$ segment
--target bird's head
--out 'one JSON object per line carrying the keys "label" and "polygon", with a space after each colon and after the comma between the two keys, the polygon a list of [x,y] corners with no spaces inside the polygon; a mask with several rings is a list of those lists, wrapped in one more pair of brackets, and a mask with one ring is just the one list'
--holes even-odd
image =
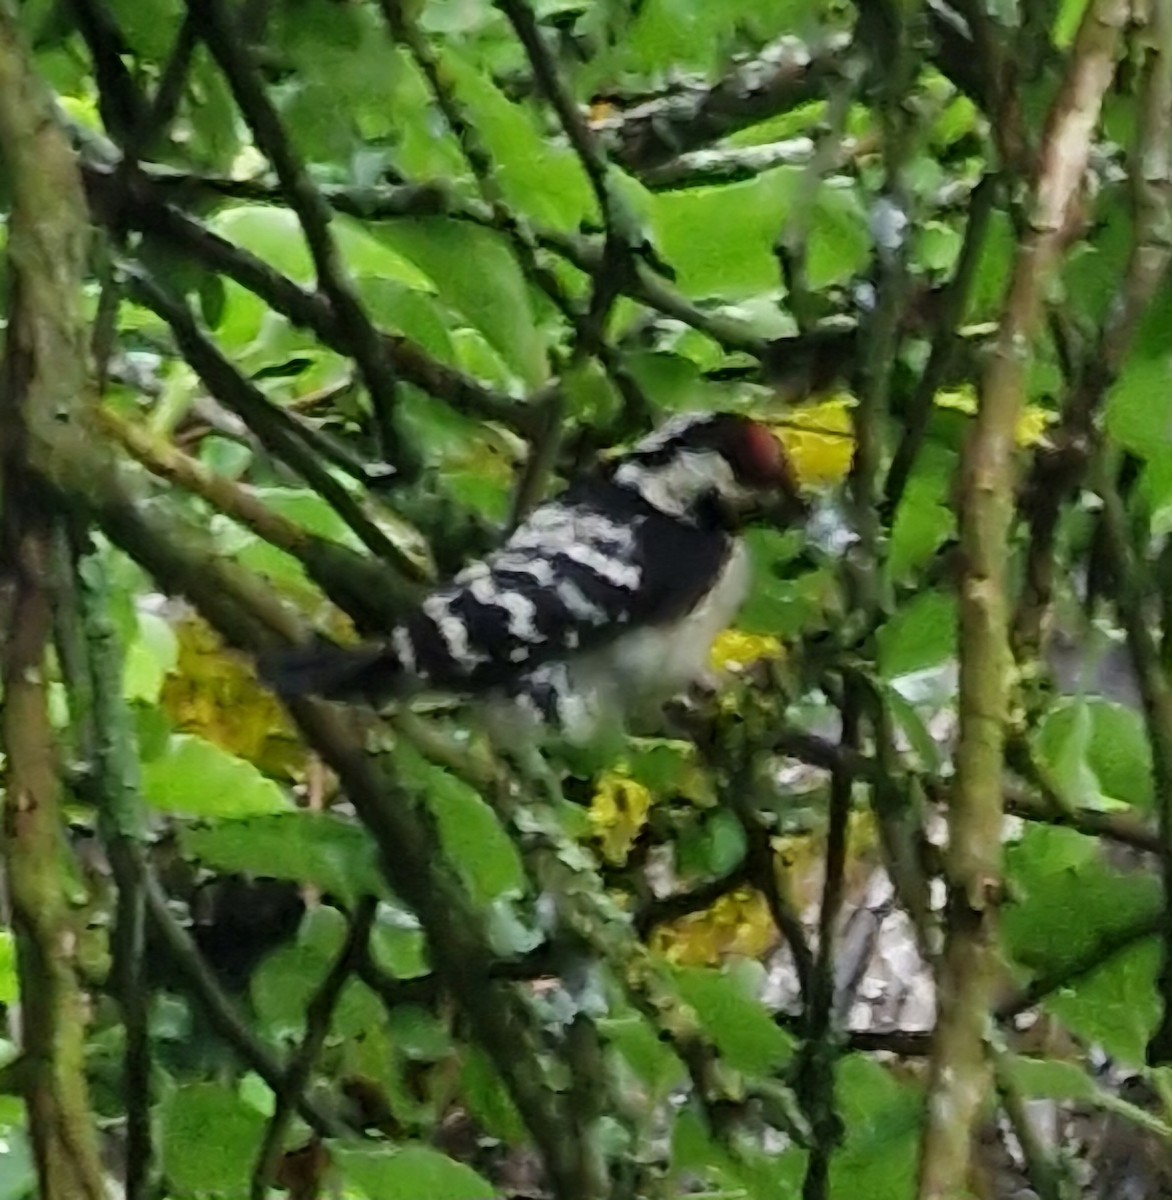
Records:
{"label": "bird's head", "polygon": [[728,413],[685,414],[671,419],[612,462],[609,473],[614,483],[637,492],[647,503],[674,516],[699,521],[715,519],[724,524],[738,524],[753,512],[781,505],[797,513],[805,509],[794,467],[778,437],[765,425],[744,415]]}

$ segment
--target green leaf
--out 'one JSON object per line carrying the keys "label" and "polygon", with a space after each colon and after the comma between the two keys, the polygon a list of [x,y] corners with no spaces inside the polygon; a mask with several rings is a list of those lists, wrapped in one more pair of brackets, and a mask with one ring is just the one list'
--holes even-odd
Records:
{"label": "green leaf", "polygon": [[139,611],[137,615],[137,636],[128,644],[124,664],[123,695],[127,701],[139,700],[152,704],[157,701],[166,675],[175,668],[178,657],[178,643],[170,624],[157,614]]}
{"label": "green leaf", "polygon": [[730,872],[744,859],[746,844],[744,829],[739,821],[728,810],[718,809],[681,834],[677,847],[681,873],[691,876],[718,876]]}
{"label": "green leaf", "polygon": [[293,881],[312,886],[348,905],[363,896],[386,892],[374,844],[363,826],[331,814],[303,809],[204,827],[181,827],[179,834],[182,852],[217,872]]}
{"label": "green leaf", "polygon": [[[297,282],[306,285],[316,278],[313,262],[296,214],[289,209],[272,205],[239,204],[224,208],[212,218],[211,225],[214,230]],[[427,277],[389,245],[371,234],[358,222],[344,216],[335,216],[330,226],[340,253],[352,273],[384,277],[426,291],[433,290]]]}
{"label": "green leaf", "polygon": [[16,965],[16,954],[14,936],[10,930],[2,930],[0,934],[0,1004],[11,1004],[17,1001],[19,994],[19,982]]}
{"label": "green leaf", "polygon": [[437,1061],[451,1053],[453,1046],[451,1034],[439,1017],[423,1008],[409,1004],[395,1008],[388,1016],[388,1031],[391,1041],[397,1050],[411,1058],[429,1061]]}
{"label": "green leaf", "polygon": [[[253,1004],[269,1035],[277,1038],[298,1037],[304,1030],[307,1006],[340,953],[347,931],[347,919],[337,910],[328,906],[319,906],[306,912],[295,942],[281,947],[267,957],[252,977],[250,987]],[[342,989],[331,1020],[331,1029],[336,1036],[353,1037],[380,1026],[385,1020],[385,1010],[376,996],[357,979],[351,979]]]}
{"label": "green leaf", "polygon": [[[1007,953],[1036,975],[1061,974],[1157,915],[1161,905],[1159,880],[1151,875],[1113,872],[1099,861],[1096,840],[1072,831],[1033,825],[1005,854],[1011,902],[1003,911],[1003,932]],[[1154,985],[1160,950],[1154,938],[1105,960],[1103,966],[1048,997],[1045,1006],[1080,1038],[1103,1045],[1107,1052],[1129,1063],[1142,1063],[1145,1044],[1159,1016],[1159,999]]]}
{"label": "green leaf", "polygon": [[190,151],[194,166],[217,172],[227,172],[240,150],[242,125],[226,81],[203,44],[197,46],[193,58],[189,86],[186,90],[186,108],[192,128]]}
{"label": "green leaf", "polygon": [[880,682],[884,702],[889,708],[897,723],[908,739],[912,752],[919,757],[919,768],[938,773],[943,765],[941,747],[936,743],[920,710],[906,699],[894,686]]}
{"label": "green leaf", "polygon": [[1172,1139],[1172,1127],[1139,1106],[1129,1103],[1096,1083],[1081,1066],[1074,1062],[1026,1057],[1019,1055],[1006,1055],[1001,1066],[1015,1087],[1027,1098],[1044,1098],[1087,1105],[1121,1116],[1167,1141]]}
{"label": "green leaf", "polygon": [[801,549],[799,538],[771,529],[750,529],[746,535],[754,569],[750,594],[737,619],[737,627],[746,632],[773,635],[785,641],[807,630],[824,626],[827,606],[833,601],[835,581],[831,571],[824,569],[792,573],[789,565]]}
{"label": "green leaf", "polygon": [[382,329],[408,337],[430,354],[444,362],[453,362],[455,350],[446,320],[434,297],[399,281],[381,276],[361,274],[356,279],[357,290],[372,316]]}
{"label": "green leaf", "polygon": [[472,1169],[429,1147],[419,1144],[407,1144],[399,1148],[360,1149],[331,1141],[330,1151],[347,1185],[357,1189],[372,1200],[471,1200],[491,1200],[498,1193],[485,1179]]}
{"label": "green leaf", "polygon": [[0,1126],[0,1200],[26,1200],[35,1195],[37,1176],[31,1148],[26,1135],[22,1129],[9,1126]]}
{"label": "green leaf", "polygon": [[475,68],[466,56],[449,47],[443,55],[442,68],[453,82],[456,95],[494,162],[494,176],[510,206],[541,223],[574,232],[585,221],[598,221],[597,208],[590,185],[577,155],[568,147],[557,145],[541,134],[526,109],[508,100],[488,77]]}
{"label": "green leaf", "polygon": [[178,1088],[163,1102],[161,1114],[161,1154],[163,1171],[173,1188],[201,1195],[222,1195],[237,1198],[248,1193],[248,1184],[264,1133],[265,1119],[261,1113],[246,1103],[231,1089],[215,1083],[197,1083]]}
{"label": "green leaf", "polygon": [[622,1017],[604,1018],[598,1022],[600,1033],[620,1054],[643,1084],[651,1090],[653,1099],[665,1099],[671,1090],[682,1082],[686,1076],[686,1071],[680,1060],[660,1038],[651,1024],[641,1016],[631,1015]]}
{"label": "green leaf", "polygon": [[181,0],[112,0],[109,11],[125,41],[134,52],[153,59],[164,59],[171,49],[184,9]]}
{"label": "green leaf", "polygon": [[337,5],[328,0],[302,0],[293,11],[282,6],[273,11],[267,44],[273,54],[296,69],[277,94],[287,130],[304,156],[319,163],[345,160],[364,143],[382,141],[394,131],[399,114],[395,106],[399,61],[387,51],[386,35],[376,14],[362,5]]}
{"label": "green leaf", "polygon": [[749,49],[784,32],[800,35],[811,31],[821,9],[811,0],[777,0],[764,6],[756,0],[724,0],[720,3],[705,3],[694,0],[647,0],[634,8],[637,13],[628,30],[611,70],[648,75],[687,67],[709,73],[725,63],[733,48]]}
{"label": "green leaf", "polygon": [[1132,357],[1109,397],[1106,414],[1107,428],[1112,439],[1122,447],[1144,459],[1168,453],[1172,446],[1172,355],[1165,353],[1140,358]]}
{"label": "green leaf", "polygon": [[843,284],[867,266],[871,252],[871,240],[863,197],[856,181],[841,177],[827,180],[819,190],[811,222],[807,254],[807,274],[810,287],[816,290]]}
{"label": "green leaf", "polygon": [[860,1055],[849,1055],[840,1061],[836,1073],[838,1103],[846,1132],[845,1142],[832,1162],[832,1196],[900,1197],[913,1195],[923,1100],[920,1090],[897,1080],[884,1066]]}
{"label": "green leaf", "polygon": [[143,764],[142,787],[145,802],[165,812],[192,817],[236,819],[288,811],[292,805],[279,785],[267,778],[252,764],[232,755],[195,734],[173,734],[161,756]]}
{"label": "green leaf", "polygon": [[464,879],[478,904],[488,904],[499,897],[518,894],[525,889],[526,875],[515,845],[505,832],[493,811],[476,791],[447,771],[428,762],[404,742],[396,750],[396,764],[406,784],[424,798],[436,820],[444,849]]}
{"label": "green leaf", "polygon": [[384,222],[378,229],[378,239],[430,277],[442,298],[479,330],[530,389],[541,385],[548,377],[548,366],[540,333],[536,327],[526,281],[506,244],[492,231],[437,218],[417,218]]}
{"label": "green leaf", "polygon": [[978,323],[999,318],[1012,265],[1016,240],[1009,215],[999,210],[991,215],[967,304],[965,319],[966,323]]}
{"label": "green leaf", "polygon": [[942,665],[954,657],[956,652],[956,603],[953,597],[937,592],[927,592],[914,599],[892,617],[878,632],[879,660],[882,674],[887,678],[892,679]]}
{"label": "green leaf", "polygon": [[1150,809],[1153,802],[1152,756],[1142,715],[1129,707],[1089,696],[1063,703],[1047,714],[1038,733],[1037,744],[1044,761],[1051,767],[1056,781],[1069,803],[1103,807],[1105,799]]}
{"label": "green leaf", "polygon": [[372,935],[372,950],[376,963],[398,978],[415,978],[428,974],[430,969],[426,952],[426,942],[416,917],[404,909],[397,909],[391,905],[383,905],[380,909],[379,918]]}
{"label": "green leaf", "polygon": [[[751,180],[718,187],[712,186],[657,193],[652,201],[652,225],[656,243],[677,273],[677,285],[690,297],[748,298],[764,291],[780,289],[779,267],[772,250],[786,213],[796,193],[801,172],[795,168],[783,167],[765,172]],[[736,213],[735,221],[729,221],[729,213]]]}
{"label": "green leaf", "polygon": [[683,999],[695,1009],[702,1025],[731,1067],[753,1074],[764,1074],[778,1069],[790,1059],[793,1044],[791,1038],[775,1024],[769,1014],[756,998],[748,993],[741,979],[733,974],[712,969],[693,967],[675,967],[674,975]]}
{"label": "green leaf", "polygon": [[719,1200],[791,1200],[800,1193],[805,1156],[795,1148],[779,1153],[764,1153],[741,1146],[735,1157],[713,1139],[696,1107],[689,1107],[680,1111],[672,1130],[670,1168],[679,1194],[687,1194],[693,1190],[695,1176],[715,1184],[714,1191],[704,1193]]}
{"label": "green leaf", "polygon": [[1078,1039],[1087,1044],[1097,1044],[1119,1064],[1138,1068],[1145,1064],[1147,1044],[1160,1020],[1161,1005],[1156,983],[1162,953],[1157,939],[1153,936],[1108,960],[1103,967],[1047,998],[1044,1007]]}
{"label": "green leaf", "polygon": [[1057,48],[1064,49],[1071,45],[1090,0],[1061,0],[1052,32],[1053,41]]}
{"label": "green leaf", "polygon": [[955,452],[930,442],[922,451],[902,497],[892,529],[889,568],[894,582],[914,580],[915,572],[928,563],[955,528],[956,518],[949,500],[957,462]]}
{"label": "green leaf", "polygon": [[[651,199],[651,219],[657,245],[678,273],[678,284],[688,296],[746,299],[761,293],[781,290],[779,267],[773,248],[788,212],[800,190],[801,169],[787,166],[767,171],[746,182],[658,193]],[[809,225],[808,270],[810,286],[817,289],[844,282],[865,266],[871,249],[865,213],[855,184],[833,181],[820,188]],[[711,234],[719,228],[721,236]]]}
{"label": "green leaf", "polygon": [[1073,1062],[1045,1059],[1030,1058],[1019,1055],[1006,1055],[1004,1065],[1009,1078],[1025,1098],[1046,1098],[1070,1101],[1092,1101],[1098,1089],[1082,1067]]}
{"label": "green leaf", "polygon": [[460,1089],[471,1113],[488,1134],[513,1144],[525,1139],[525,1127],[501,1079],[485,1053],[477,1047],[472,1047],[464,1054],[460,1074]]}
{"label": "green leaf", "polygon": [[1006,861],[1013,900],[1004,908],[1003,929],[1007,948],[1016,960],[1041,973],[1059,969],[1062,964],[1092,952],[1104,939],[1140,920],[1154,909],[1159,894],[1158,880],[1149,876],[1119,874],[1098,862],[1095,841],[1074,831],[1042,826],[1030,826],[1018,843],[1007,848]]}
{"label": "green leaf", "polygon": [[1133,240],[1132,222],[1125,206],[1108,203],[1101,206],[1095,215],[1099,222],[1092,240],[1077,244],[1073,249],[1062,275],[1066,300],[1080,317],[1098,327],[1106,320],[1115,297],[1118,282],[1124,274]]}

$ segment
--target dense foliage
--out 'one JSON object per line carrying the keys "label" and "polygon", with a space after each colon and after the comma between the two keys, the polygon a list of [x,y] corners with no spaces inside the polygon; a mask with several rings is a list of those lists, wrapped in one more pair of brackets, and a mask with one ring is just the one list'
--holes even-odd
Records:
{"label": "dense foliage", "polygon": [[[290,1195],[442,1200],[702,1195],[728,1198],[1167,1195],[1172,1121],[1172,386],[1172,0],[595,0],[0,0],[0,174],[6,342],[0,389],[0,604],[6,933],[0,939],[0,1000],[8,1014],[0,1104],[0,1200],[96,1200],[114,1180],[130,1199]],[[255,655],[320,632],[343,641],[376,632],[576,472],[676,410],[751,411],[777,431],[814,504],[808,528],[755,527],[752,597],[712,653],[723,686],[657,737],[556,761],[565,802],[538,799],[457,707],[391,714],[274,699],[256,680]]]}

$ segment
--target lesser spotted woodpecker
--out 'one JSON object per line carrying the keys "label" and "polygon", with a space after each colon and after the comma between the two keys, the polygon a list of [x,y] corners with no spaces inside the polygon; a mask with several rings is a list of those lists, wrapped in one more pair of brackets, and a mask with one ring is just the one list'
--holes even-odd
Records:
{"label": "lesser spotted woodpecker", "polygon": [[384,639],[353,648],[314,646],[282,655],[261,668],[278,692],[374,702],[426,692],[484,698],[494,715],[551,724],[572,743],[586,744],[602,726],[672,698],[706,677],[711,644],[736,616],[750,588],[750,562],[738,529],[747,510],[772,492],[800,507],[796,477],[780,442],[764,424],[734,414],[688,414],[674,419],[531,513],[499,549],[435,590]]}

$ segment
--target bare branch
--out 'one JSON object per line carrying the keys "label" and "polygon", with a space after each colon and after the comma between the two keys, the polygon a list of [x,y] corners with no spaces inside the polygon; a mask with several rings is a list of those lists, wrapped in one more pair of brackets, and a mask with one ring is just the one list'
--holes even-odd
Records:
{"label": "bare branch", "polygon": [[418,452],[394,426],[397,379],[386,345],[357,298],[330,229],[331,209],[309,177],[285,132],[247,51],[246,43],[222,0],[187,0],[207,46],[226,78],[259,147],[272,163],[288,203],[298,217],[316,269],[318,285],[336,313],[341,332],[366,384],[380,434],[384,459],[395,464],[404,479],[410,479],[419,469]]}
{"label": "bare branch", "polygon": [[1044,313],[1045,289],[1059,262],[1074,218],[1104,95],[1114,75],[1115,57],[1129,10],[1127,0],[1094,0],[1084,16],[1063,83],[1049,115],[1039,158],[1033,226],[1019,245],[996,344],[982,383],[977,417],[963,456],[960,507],[961,576],[958,582],[960,639],[959,742],[956,760],[957,784],[951,800],[946,877],[948,888],[948,933],[939,975],[940,1005],[933,1050],[925,1132],[920,1157],[918,1200],[944,1200],[967,1175],[973,1130],[988,1084],[985,1036],[999,964],[996,932],[1001,870],[1003,752],[1010,683],[1007,580],[1008,540],[1014,505],[1014,437],[1032,345]]}
{"label": "bare branch", "polygon": [[617,162],[637,175],[661,166],[676,156],[712,144],[743,128],[821,97],[827,82],[839,69],[841,56],[850,40],[850,34],[831,34],[817,47],[809,47],[794,38],[782,38],[753,59],[741,64],[713,86],[696,85],[662,98],[657,98],[595,122],[594,127]]}

